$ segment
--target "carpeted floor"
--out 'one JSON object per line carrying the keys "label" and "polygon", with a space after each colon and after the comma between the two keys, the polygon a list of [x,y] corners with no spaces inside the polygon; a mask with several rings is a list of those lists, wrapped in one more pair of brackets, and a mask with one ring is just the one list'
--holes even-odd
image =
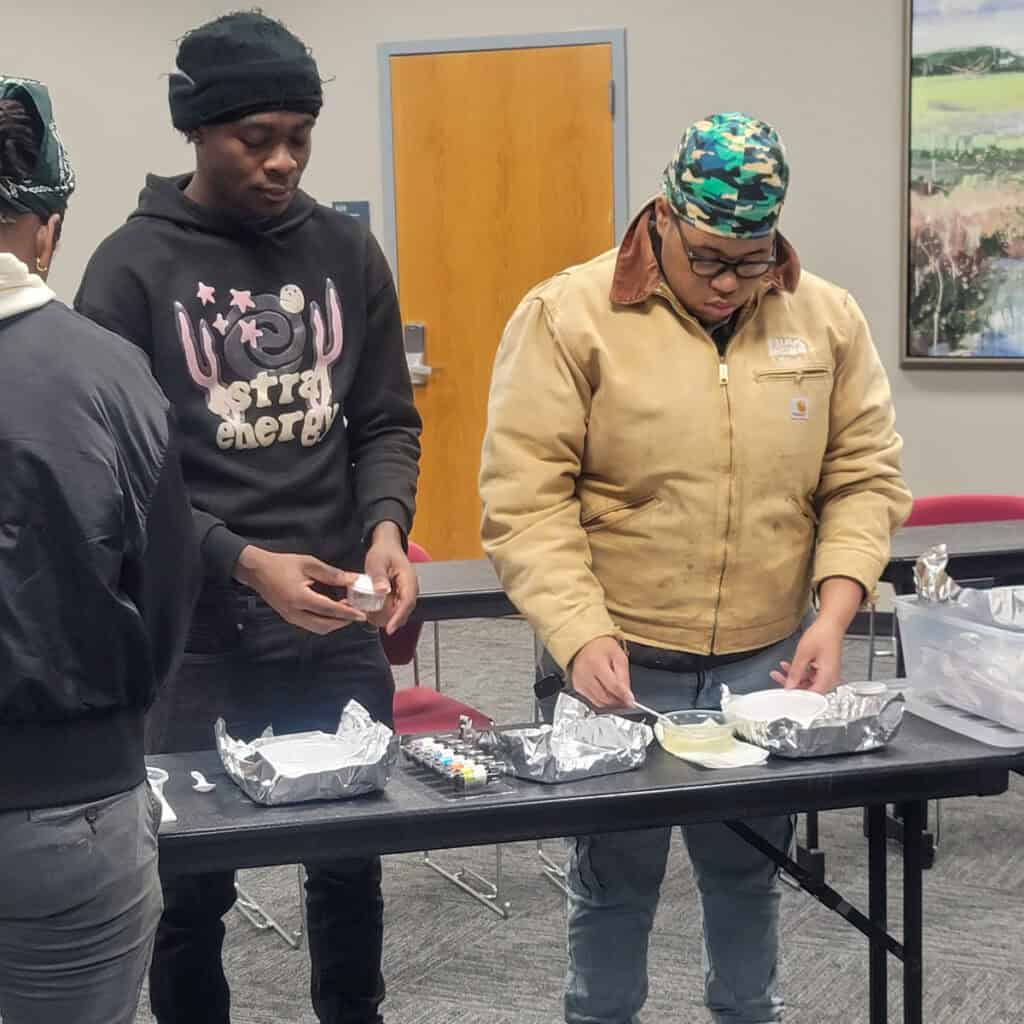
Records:
{"label": "carpeted floor", "polygon": [[[542,876],[534,844],[506,846],[504,860],[512,916],[505,922],[447,884],[411,854],[385,860],[387,919],[385,967],[389,995],[384,1010],[389,1024],[557,1024],[561,1019],[561,985],[565,966],[563,898]],[[936,866],[926,875],[925,1020],[930,1024],[1013,1024],[1024,1020],[1024,972],[1020,970],[1024,901],[1024,784],[1015,781],[1009,793],[997,798],[948,801],[943,804],[941,845]],[[783,886],[781,983],[787,1002],[786,1024],[851,1024],[867,1020],[867,941],[810,897]],[[532,648],[530,632],[521,621],[442,623],[442,675],[446,690],[487,710],[500,722],[531,717]],[[650,951],[651,994],[643,1020],[649,1024],[695,1024],[708,1020],[701,1001],[700,916],[690,869],[678,845],[673,853]],[[235,912],[229,914],[225,958],[233,992],[233,1024],[289,1024],[316,1021],[309,1006],[307,953],[289,949],[272,933],[258,933]],[[822,845],[828,850],[828,880],[866,910],[866,847],[857,810],[822,815]],[[244,885],[267,907],[294,925],[299,915],[294,868],[243,872]],[[493,847],[439,854],[437,858],[487,871],[493,867]],[[864,678],[865,641],[848,640],[846,679]],[[891,853],[890,921],[900,921],[898,848]],[[899,996],[900,968],[893,965],[890,1021],[902,1020]],[[423,643],[425,673],[433,665],[429,629]],[[151,1021],[144,992],[138,1021]],[[548,842],[545,848],[560,860],[559,842]],[[407,670],[400,671],[400,683],[412,680]],[[877,674],[893,671],[888,659]]]}

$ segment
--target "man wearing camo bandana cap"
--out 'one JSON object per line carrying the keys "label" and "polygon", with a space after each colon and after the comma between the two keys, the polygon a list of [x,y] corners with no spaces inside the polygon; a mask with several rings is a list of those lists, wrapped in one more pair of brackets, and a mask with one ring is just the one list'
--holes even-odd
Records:
{"label": "man wearing camo bandana cap", "polygon": [[777,133],[770,125],[738,113],[714,114],[692,125],[684,135],[674,157],[664,171],[662,191],[675,213],[687,223],[708,233],[729,238],[760,238],[770,235],[778,222],[789,181],[789,170],[785,150]]}
{"label": "man wearing camo bandana cap", "polygon": [[[827,692],[839,683],[844,631],[887,563],[891,533],[910,510],[888,383],[859,306],[846,291],[801,269],[795,249],[777,228],[790,177],[785,151],[774,127],[731,111],[705,117],[687,128],[655,196],[639,211],[618,248],[553,277],[527,294],[506,328],[496,357],[482,458],[483,542],[507,593],[546,644],[548,669],[596,707],[631,707],[635,700],[662,712],[720,707],[724,686],[737,695],[776,685]],[[567,872],[569,964],[564,1007],[566,1024],[633,1024],[648,995],[647,950],[671,840],[670,828],[579,837],[571,845]],[[720,824],[683,829],[703,906],[706,1001],[715,1024],[768,1024],[779,1021],[777,872],[772,862]],[[768,817],[749,824],[783,851],[793,836],[789,817]],[[815,591],[821,611],[808,613]]]}

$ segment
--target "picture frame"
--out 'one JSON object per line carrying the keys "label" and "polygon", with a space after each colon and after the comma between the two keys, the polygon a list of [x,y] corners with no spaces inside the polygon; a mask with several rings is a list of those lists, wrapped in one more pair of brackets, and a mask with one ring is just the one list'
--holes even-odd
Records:
{"label": "picture frame", "polygon": [[904,209],[901,367],[929,369],[1024,369],[1024,0],[905,0]]}

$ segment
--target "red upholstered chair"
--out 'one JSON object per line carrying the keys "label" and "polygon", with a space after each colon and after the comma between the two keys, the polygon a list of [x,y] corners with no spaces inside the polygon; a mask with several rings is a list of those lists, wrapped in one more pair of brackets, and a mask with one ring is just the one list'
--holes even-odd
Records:
{"label": "red upholstered chair", "polygon": [[[414,685],[396,689],[393,706],[395,732],[399,735],[434,734],[458,730],[460,716],[468,717],[476,729],[489,729],[493,723],[488,716],[476,708],[441,692],[439,623],[432,622],[434,647],[434,687],[421,685],[417,650],[423,623],[409,623],[390,637],[382,633],[382,644],[391,665],[413,665]],[[502,886],[502,846],[495,845],[495,872],[493,881],[465,868],[449,871],[432,859],[429,850],[423,853],[424,861],[428,867],[502,917],[507,918],[510,905],[504,897]],[[410,561],[417,563],[430,561],[430,555],[421,547],[410,540],[408,552]]]}

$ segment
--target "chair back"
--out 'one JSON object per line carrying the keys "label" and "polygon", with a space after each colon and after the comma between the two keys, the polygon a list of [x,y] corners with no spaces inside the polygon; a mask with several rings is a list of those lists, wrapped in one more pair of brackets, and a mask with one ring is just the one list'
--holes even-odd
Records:
{"label": "chair back", "polygon": [[[409,665],[412,661],[421,635],[422,623],[407,623],[392,635],[381,632],[382,645],[390,665]],[[408,544],[408,556],[411,563],[420,563],[432,561],[429,554],[421,547],[410,540]]]}
{"label": "chair back", "polygon": [[953,494],[918,498],[914,500],[911,513],[904,525],[911,526],[949,525],[964,523],[1024,520],[1024,496],[981,494]]}

